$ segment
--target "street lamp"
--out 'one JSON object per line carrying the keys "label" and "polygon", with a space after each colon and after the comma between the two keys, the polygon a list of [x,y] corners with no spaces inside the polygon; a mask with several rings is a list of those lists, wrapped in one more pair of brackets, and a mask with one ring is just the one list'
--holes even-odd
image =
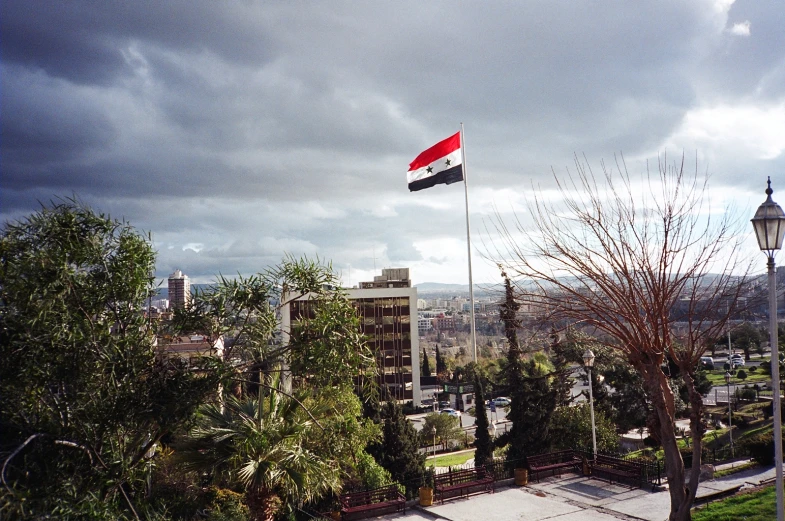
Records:
{"label": "street lamp", "polygon": [[777,517],[778,521],[785,521],[785,503],[783,495],[783,483],[782,424],[780,400],[780,380],[778,346],[776,287],[776,280],[774,256],[775,251],[782,248],[785,229],[785,213],[779,205],[772,200],[771,196],[773,192],[769,176],[766,190],[767,200],[758,207],[752,222],[760,249],[768,255],[769,324],[771,352],[771,366],[773,397],[773,424],[775,452]]}
{"label": "street lamp", "polygon": [[730,388],[731,376],[730,372],[725,372],[725,379],[727,387],[729,419],[728,428],[729,426],[729,437],[730,441],[731,453],[732,458],[735,458],[732,431],[732,418],[731,399]]}
{"label": "street lamp", "polygon": [[594,364],[595,356],[591,350],[588,349],[584,352],[583,357],[584,363],[587,370],[589,386],[589,394],[591,417],[592,431],[593,453],[594,459],[596,459],[597,451],[596,433],[594,413],[593,402],[593,395],[592,384],[591,369]]}
{"label": "street lamp", "polygon": [[435,427],[436,426],[432,426],[430,432],[433,438],[433,454],[435,457],[436,453],[436,437],[437,431]]}
{"label": "street lamp", "polygon": [[488,432],[491,439],[492,440],[494,440],[496,436],[497,426],[496,428],[495,422],[491,421],[489,424],[488,428]]}

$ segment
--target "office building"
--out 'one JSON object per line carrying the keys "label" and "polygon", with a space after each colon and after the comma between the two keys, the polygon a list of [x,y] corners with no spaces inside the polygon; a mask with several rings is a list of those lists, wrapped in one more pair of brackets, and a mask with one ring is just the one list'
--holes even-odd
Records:
{"label": "office building", "polygon": [[184,274],[178,269],[168,277],[168,296],[170,303],[170,309],[179,309],[189,306],[191,299],[191,294],[190,281],[188,276]]}
{"label": "office building", "polygon": [[[362,331],[367,337],[375,354],[379,373],[379,384],[384,386],[396,400],[401,402],[412,401],[416,405],[421,404],[420,379],[419,338],[417,330],[417,289],[412,287],[407,268],[384,269],[382,275],[375,277],[373,282],[360,282],[360,288],[345,289],[347,296],[357,310],[360,318]],[[291,324],[306,312],[308,295],[282,309],[282,330],[285,338],[288,334]]]}

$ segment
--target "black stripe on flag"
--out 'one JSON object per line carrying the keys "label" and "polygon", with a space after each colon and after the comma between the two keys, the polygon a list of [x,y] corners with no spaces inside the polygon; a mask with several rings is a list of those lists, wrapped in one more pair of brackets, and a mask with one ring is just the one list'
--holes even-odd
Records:
{"label": "black stripe on flag", "polygon": [[417,191],[435,186],[437,184],[451,184],[463,181],[462,165],[459,165],[443,171],[436,174],[413,182],[408,185],[410,191]]}

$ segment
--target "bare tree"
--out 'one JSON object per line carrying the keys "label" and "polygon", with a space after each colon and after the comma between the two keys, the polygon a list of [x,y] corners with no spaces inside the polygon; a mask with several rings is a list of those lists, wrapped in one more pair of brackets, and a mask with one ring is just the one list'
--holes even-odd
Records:
{"label": "bare tree", "polygon": [[[517,298],[526,312],[551,322],[583,324],[605,334],[609,346],[616,350],[640,373],[655,412],[652,426],[664,449],[671,501],[670,520],[688,520],[698,484],[702,443],[702,399],[695,385],[695,372],[701,357],[721,331],[738,304],[750,266],[738,257],[741,223],[728,211],[713,215],[709,203],[706,178],[697,172],[686,174],[683,159],[669,166],[665,157],[659,160],[657,173],[649,171],[641,177],[641,189],[636,189],[622,157],[610,168],[602,163],[602,176],[596,176],[587,164],[576,159],[576,172],[557,179],[559,203],[546,202],[540,190],[528,207],[534,224],[527,226],[516,216],[510,227],[497,211],[494,224],[501,237],[490,254],[516,281]],[[676,367],[687,385],[691,409],[690,422],[693,445],[693,464],[688,481],[675,436],[675,400],[669,381],[669,367]]]}

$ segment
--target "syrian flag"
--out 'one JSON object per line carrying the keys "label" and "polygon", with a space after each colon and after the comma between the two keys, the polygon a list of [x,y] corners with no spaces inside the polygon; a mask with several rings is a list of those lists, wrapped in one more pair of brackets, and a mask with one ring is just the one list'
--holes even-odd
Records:
{"label": "syrian flag", "polygon": [[437,184],[451,184],[464,180],[463,173],[461,151],[461,140],[460,131],[452,136],[440,142],[419,154],[410,164],[407,174],[408,186],[411,191],[416,191],[432,187]]}

